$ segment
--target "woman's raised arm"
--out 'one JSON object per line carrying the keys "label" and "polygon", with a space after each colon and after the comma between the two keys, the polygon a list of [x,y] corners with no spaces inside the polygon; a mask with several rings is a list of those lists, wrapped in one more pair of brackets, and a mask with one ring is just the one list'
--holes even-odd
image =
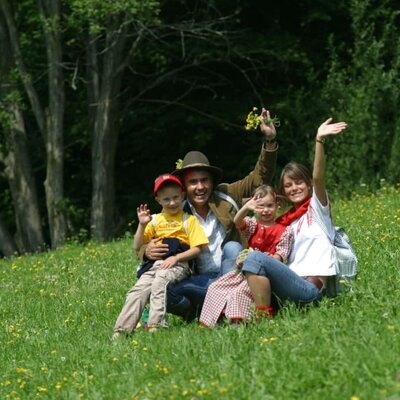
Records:
{"label": "woman's raised arm", "polygon": [[315,147],[315,153],[313,171],[313,187],[316,195],[323,206],[327,206],[327,199],[325,177],[325,159],[324,144],[325,138],[331,135],[335,135],[340,134],[343,130],[347,128],[347,123],[345,122],[332,123],[332,118],[328,118],[325,122],[321,124],[317,131]]}

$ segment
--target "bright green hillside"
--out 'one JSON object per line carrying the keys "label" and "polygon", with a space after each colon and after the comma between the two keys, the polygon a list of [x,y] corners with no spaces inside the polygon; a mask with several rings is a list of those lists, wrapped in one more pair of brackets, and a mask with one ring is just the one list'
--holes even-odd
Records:
{"label": "bright green hillside", "polygon": [[82,247],[72,244],[58,251],[0,261],[0,366],[0,399],[7,399],[323,399],[400,399],[400,393],[400,249],[400,188],[384,189],[376,195],[355,196],[351,202],[334,203],[335,223],[346,227],[359,257],[360,271],[355,291],[334,300],[324,300],[319,308],[302,311],[287,307],[272,321],[235,329],[225,327],[211,331],[200,328],[196,324],[186,325],[172,317],[170,329],[153,336],[139,330],[129,339],[116,343],[110,341],[113,325],[124,300],[125,293],[132,283],[136,261],[132,258],[129,239],[105,245],[92,244]]}

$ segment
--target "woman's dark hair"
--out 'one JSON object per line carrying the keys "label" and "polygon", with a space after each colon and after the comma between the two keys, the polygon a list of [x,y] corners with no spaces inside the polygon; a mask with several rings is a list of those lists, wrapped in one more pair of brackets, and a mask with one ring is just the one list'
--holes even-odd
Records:
{"label": "woman's dark hair", "polygon": [[281,173],[280,180],[280,186],[279,190],[282,195],[285,195],[283,181],[284,177],[286,176],[294,180],[302,180],[306,183],[308,187],[312,187],[312,177],[311,173],[307,167],[302,164],[293,161],[286,164]]}

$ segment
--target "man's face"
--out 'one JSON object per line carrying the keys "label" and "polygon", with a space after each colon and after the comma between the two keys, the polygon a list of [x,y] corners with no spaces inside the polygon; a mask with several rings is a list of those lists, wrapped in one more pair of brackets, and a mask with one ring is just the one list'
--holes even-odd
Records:
{"label": "man's face", "polygon": [[192,169],[185,172],[183,178],[183,182],[186,189],[187,198],[190,202],[195,208],[199,207],[203,207],[208,204],[209,198],[213,190],[213,181],[210,172],[203,170]]}

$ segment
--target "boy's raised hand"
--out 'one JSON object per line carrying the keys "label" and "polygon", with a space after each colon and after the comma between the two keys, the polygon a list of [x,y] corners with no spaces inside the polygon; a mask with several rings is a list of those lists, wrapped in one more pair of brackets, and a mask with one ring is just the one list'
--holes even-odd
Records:
{"label": "boy's raised hand", "polygon": [[139,224],[143,225],[147,225],[151,220],[151,215],[150,211],[147,207],[147,204],[142,204],[138,207],[137,208],[137,214],[139,222]]}

